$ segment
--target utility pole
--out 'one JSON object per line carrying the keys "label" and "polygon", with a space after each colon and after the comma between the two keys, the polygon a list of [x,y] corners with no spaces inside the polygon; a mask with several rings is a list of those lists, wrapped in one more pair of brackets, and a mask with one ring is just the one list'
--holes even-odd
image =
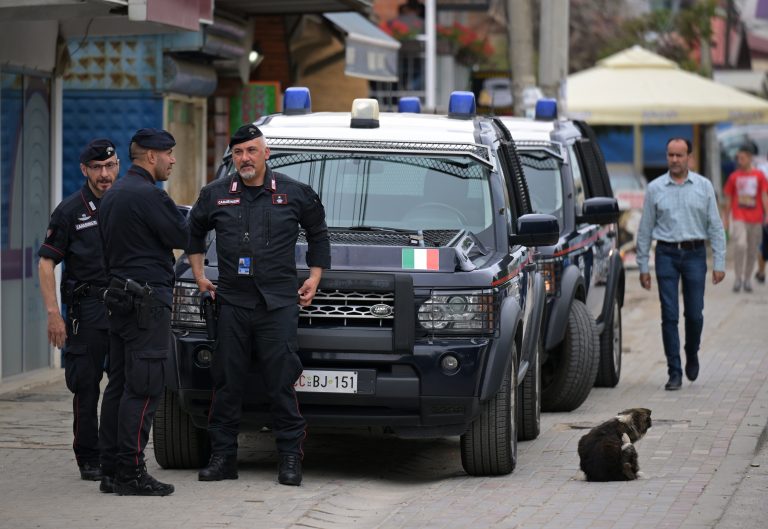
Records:
{"label": "utility pole", "polygon": [[425,3],[425,99],[425,110],[431,112],[435,112],[436,100],[436,0],[426,0]]}
{"label": "utility pole", "polygon": [[561,114],[565,112],[565,85],[568,73],[569,48],[569,0],[541,0],[539,54],[539,86],[546,97],[557,99]]}
{"label": "utility pole", "polygon": [[533,70],[533,24],[531,0],[507,0],[508,36],[509,57],[512,73],[512,82],[514,102],[514,114],[520,116],[524,114],[522,95],[524,87],[536,85]]}

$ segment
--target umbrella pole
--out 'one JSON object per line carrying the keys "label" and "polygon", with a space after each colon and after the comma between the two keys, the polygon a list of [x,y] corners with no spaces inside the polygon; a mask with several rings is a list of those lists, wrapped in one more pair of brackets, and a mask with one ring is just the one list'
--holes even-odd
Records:
{"label": "umbrella pole", "polygon": [[638,124],[633,124],[633,163],[636,174],[644,176],[643,139],[642,132],[642,125]]}

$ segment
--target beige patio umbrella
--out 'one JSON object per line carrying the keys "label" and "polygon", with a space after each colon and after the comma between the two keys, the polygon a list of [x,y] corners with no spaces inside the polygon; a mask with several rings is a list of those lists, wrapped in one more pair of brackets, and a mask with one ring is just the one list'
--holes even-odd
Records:
{"label": "beige patio umbrella", "polygon": [[[676,63],[638,46],[634,46],[599,61],[595,67],[570,75],[567,81],[567,113],[571,118],[584,120],[593,125],[635,125],[635,163],[642,167],[640,126],[666,124],[711,124],[719,122],[768,122],[768,101],[759,98],[679,68]],[[696,143],[694,155],[700,147]],[[699,134],[694,134],[695,141]]]}

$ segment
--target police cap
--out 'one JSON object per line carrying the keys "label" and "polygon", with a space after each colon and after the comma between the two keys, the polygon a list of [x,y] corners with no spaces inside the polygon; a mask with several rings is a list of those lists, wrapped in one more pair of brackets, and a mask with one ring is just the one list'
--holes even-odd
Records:
{"label": "police cap", "polygon": [[99,138],[91,141],[81,150],[79,160],[80,158],[80,163],[85,164],[93,160],[102,161],[114,156],[116,152],[115,145],[109,140],[105,138]]}
{"label": "police cap", "polygon": [[174,137],[168,132],[166,130],[153,128],[143,128],[136,131],[130,142],[135,143],[143,148],[161,151],[165,151],[173,148],[176,144]]}
{"label": "police cap", "polygon": [[251,124],[247,124],[240,127],[231,137],[229,145],[230,150],[235,145],[263,136],[263,134],[257,126]]}

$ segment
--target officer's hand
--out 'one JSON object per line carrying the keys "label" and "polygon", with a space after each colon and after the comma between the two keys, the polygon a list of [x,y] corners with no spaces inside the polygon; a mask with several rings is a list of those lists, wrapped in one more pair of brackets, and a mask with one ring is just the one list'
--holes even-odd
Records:
{"label": "officer's hand", "polygon": [[640,283],[643,289],[650,290],[651,286],[651,277],[649,273],[640,273]]}
{"label": "officer's hand", "polygon": [[61,314],[57,312],[49,315],[47,329],[48,339],[51,344],[60,349],[63,348],[66,338],[66,326]]}
{"label": "officer's hand", "polygon": [[725,271],[714,271],[713,269],[712,276],[712,280],[713,284],[717,284],[721,282],[725,277]]}
{"label": "officer's hand", "polygon": [[204,277],[196,281],[198,287],[200,292],[204,292],[208,291],[211,292],[212,298],[215,299],[216,293],[216,287],[210,280]]}
{"label": "officer's hand", "polygon": [[306,306],[310,305],[316,293],[319,282],[319,280],[309,277],[298,290],[299,298],[299,304],[302,306]]}

